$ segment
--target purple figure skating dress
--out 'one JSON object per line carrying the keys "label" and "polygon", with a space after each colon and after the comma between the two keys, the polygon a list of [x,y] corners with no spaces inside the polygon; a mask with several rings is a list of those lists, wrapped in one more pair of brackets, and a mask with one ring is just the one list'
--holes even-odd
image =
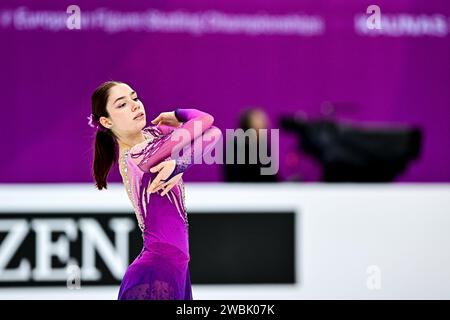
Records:
{"label": "purple figure skating dress", "polygon": [[[147,140],[126,151],[120,165],[121,172],[128,195],[132,203],[143,238],[143,247],[140,253],[129,266],[126,271],[119,290],[118,299],[123,300],[141,299],[156,300],[168,299],[177,300],[193,300],[190,278],[189,267],[188,217],[186,213],[184,187],[182,179],[164,196],[160,195],[161,191],[150,193],[150,184],[157,174],[148,171],[154,166],[165,160],[176,159],[176,166],[170,177],[166,181],[177,174],[184,171],[194,163],[198,163],[198,158],[209,152],[222,137],[221,132],[217,127],[212,126],[214,120],[212,116],[196,109],[178,109],[174,112],[178,120],[184,124],[177,128],[166,126],[150,126],[142,129]],[[173,156],[173,151],[181,146],[183,151],[182,156]]]}

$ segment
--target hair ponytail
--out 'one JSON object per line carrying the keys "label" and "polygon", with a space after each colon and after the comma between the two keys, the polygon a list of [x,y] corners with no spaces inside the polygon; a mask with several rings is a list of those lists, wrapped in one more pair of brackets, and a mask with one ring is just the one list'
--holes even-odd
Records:
{"label": "hair ponytail", "polygon": [[[102,127],[101,130],[97,130],[95,137],[94,148],[94,157],[92,169],[92,175],[96,182],[96,186],[98,190],[107,189],[107,178],[112,165],[117,162],[117,151],[118,149],[116,139],[113,133],[110,129]],[[110,89],[114,86],[123,82],[117,81],[107,81],[99,86],[94,92],[92,96],[92,116],[98,124],[100,117],[109,117],[109,114],[106,108]]]}
{"label": "hair ponytail", "polygon": [[98,130],[95,137],[94,155],[93,168],[93,176],[96,182],[96,186],[98,190],[107,189],[107,178],[110,170],[113,164],[117,162],[117,147],[116,142],[110,130],[106,131],[102,131]]}

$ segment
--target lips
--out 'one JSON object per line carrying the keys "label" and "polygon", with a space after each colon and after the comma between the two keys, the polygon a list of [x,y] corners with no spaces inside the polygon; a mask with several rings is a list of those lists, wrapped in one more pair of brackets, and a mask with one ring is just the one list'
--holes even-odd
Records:
{"label": "lips", "polygon": [[138,115],[133,118],[135,120],[140,117],[144,115],[143,111],[142,113],[141,111]]}

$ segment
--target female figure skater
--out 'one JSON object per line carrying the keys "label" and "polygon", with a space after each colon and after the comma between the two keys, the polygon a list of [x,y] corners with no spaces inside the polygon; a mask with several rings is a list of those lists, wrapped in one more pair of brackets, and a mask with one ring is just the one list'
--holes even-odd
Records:
{"label": "female figure skater", "polygon": [[[139,255],[127,268],[119,290],[118,299],[159,299],[192,300],[192,293],[188,263],[190,259],[188,237],[188,221],[184,199],[184,185],[181,176],[186,169],[212,148],[221,137],[221,131],[212,125],[214,120],[213,116],[195,109],[176,109],[175,111],[162,113],[152,121],[153,125],[146,126],[146,112],[135,91],[125,83],[114,81],[108,81],[99,86],[92,95],[92,112],[89,124],[97,129],[94,154],[93,173],[97,189],[107,188],[106,178],[113,163],[117,162],[117,145],[119,156],[119,167],[125,188],[133,206],[143,238],[143,247]],[[182,146],[184,151],[181,157],[178,152]],[[180,143],[180,136],[185,137],[184,141]]]}

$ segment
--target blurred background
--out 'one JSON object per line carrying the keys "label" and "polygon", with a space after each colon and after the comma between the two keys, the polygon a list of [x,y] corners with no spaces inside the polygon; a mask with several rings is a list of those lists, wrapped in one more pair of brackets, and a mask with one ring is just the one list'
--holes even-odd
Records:
{"label": "blurred background", "polygon": [[[212,114],[220,130],[242,128],[279,129],[279,140],[269,141],[279,169],[276,175],[260,175],[261,163],[249,165],[195,165],[184,176],[187,192],[186,201],[191,217],[191,267],[194,299],[259,298],[263,299],[360,298],[448,298],[450,294],[450,186],[450,2],[442,0],[361,1],[357,0],[207,1],[4,1],[0,3],[1,74],[3,155],[0,160],[0,298],[42,298],[43,291],[49,299],[115,299],[123,270],[116,261],[129,263],[140,251],[140,236],[116,165],[110,172],[108,190],[96,191],[91,173],[94,131],[87,124],[91,94],[99,84],[110,79],[124,81],[137,91],[147,111],[147,124],[161,112],[182,108],[197,108]],[[377,5],[381,15],[380,29],[370,27],[375,11],[366,12],[370,5]],[[223,144],[248,151],[249,146],[227,138]],[[81,289],[73,289],[67,280],[81,276]]]}

